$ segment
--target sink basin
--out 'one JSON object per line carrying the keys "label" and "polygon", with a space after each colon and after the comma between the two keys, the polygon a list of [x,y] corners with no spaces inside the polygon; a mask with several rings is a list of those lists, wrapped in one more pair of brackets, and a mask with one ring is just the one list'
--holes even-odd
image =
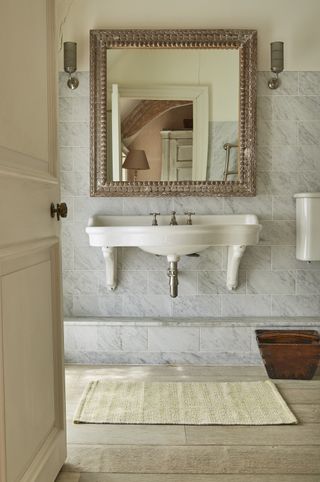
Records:
{"label": "sink basin", "polygon": [[261,228],[257,216],[250,214],[244,215],[193,215],[192,220],[192,225],[186,225],[186,216],[175,216],[179,225],[169,226],[171,216],[158,216],[158,226],[152,226],[152,216],[94,216],[90,218],[86,229],[91,246],[101,247],[106,261],[107,269],[107,285],[113,290],[116,285],[116,272],[112,277],[112,268],[115,272],[117,247],[137,247],[149,253],[166,256],[169,261],[178,261],[180,256],[201,252],[211,246],[229,246],[228,257],[227,287],[234,290],[237,285],[237,277],[240,260],[247,245],[256,245],[259,241],[259,235]]}

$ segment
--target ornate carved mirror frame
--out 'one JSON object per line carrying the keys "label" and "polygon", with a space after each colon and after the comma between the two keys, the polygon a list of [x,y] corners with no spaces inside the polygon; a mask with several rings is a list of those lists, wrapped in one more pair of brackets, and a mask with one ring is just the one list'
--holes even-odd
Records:
{"label": "ornate carved mirror frame", "polygon": [[[256,125],[256,76],[257,32],[253,30],[183,30],[91,30],[90,35],[90,138],[91,160],[90,177],[91,183],[90,192],[91,196],[223,196],[255,196],[255,163]],[[107,121],[107,50],[115,48],[153,48],[162,49],[166,48],[197,49],[239,49],[240,80],[239,93],[239,181],[145,181],[127,182],[123,181],[115,182],[107,180],[107,135],[109,127]]]}

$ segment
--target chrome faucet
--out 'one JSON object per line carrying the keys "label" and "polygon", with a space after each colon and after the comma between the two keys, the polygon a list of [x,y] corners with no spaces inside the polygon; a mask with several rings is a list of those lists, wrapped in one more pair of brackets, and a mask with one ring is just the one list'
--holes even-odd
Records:
{"label": "chrome faucet", "polygon": [[172,210],[171,215],[170,225],[178,225],[178,223],[176,219],[176,213],[177,212],[173,211]]}
{"label": "chrome faucet", "polygon": [[188,225],[192,225],[192,221],[191,216],[196,214],[195,213],[195,212],[188,211],[183,214],[187,215],[187,219],[186,224]]}
{"label": "chrome faucet", "polygon": [[158,212],[151,212],[153,213],[148,213],[152,216],[153,216],[152,222],[152,226],[158,226],[157,216],[161,214]]}

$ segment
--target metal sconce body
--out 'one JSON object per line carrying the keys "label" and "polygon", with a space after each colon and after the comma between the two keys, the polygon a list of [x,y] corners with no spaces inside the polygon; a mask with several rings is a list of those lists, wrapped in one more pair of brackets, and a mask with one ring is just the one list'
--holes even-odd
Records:
{"label": "metal sconce body", "polygon": [[74,76],[72,74],[76,73],[77,67],[77,46],[76,42],[64,42],[64,70],[69,74],[69,78],[67,82],[68,87],[73,90],[77,88],[79,84],[79,80]]}
{"label": "metal sconce body", "polygon": [[284,69],[284,43],[280,41],[271,43],[271,71],[276,75],[268,81],[268,87],[273,90],[278,88],[280,84],[279,75]]}

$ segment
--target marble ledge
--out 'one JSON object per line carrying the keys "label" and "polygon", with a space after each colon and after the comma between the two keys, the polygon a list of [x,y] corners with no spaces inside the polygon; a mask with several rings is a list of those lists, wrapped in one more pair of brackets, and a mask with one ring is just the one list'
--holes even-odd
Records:
{"label": "marble ledge", "polygon": [[128,317],[75,317],[67,317],[63,319],[66,326],[82,326],[86,325],[95,326],[181,326],[194,326],[198,327],[205,326],[224,327],[273,326],[290,327],[294,326],[301,327],[320,325],[320,317],[271,317],[238,317],[218,318],[202,317],[182,318]]}

